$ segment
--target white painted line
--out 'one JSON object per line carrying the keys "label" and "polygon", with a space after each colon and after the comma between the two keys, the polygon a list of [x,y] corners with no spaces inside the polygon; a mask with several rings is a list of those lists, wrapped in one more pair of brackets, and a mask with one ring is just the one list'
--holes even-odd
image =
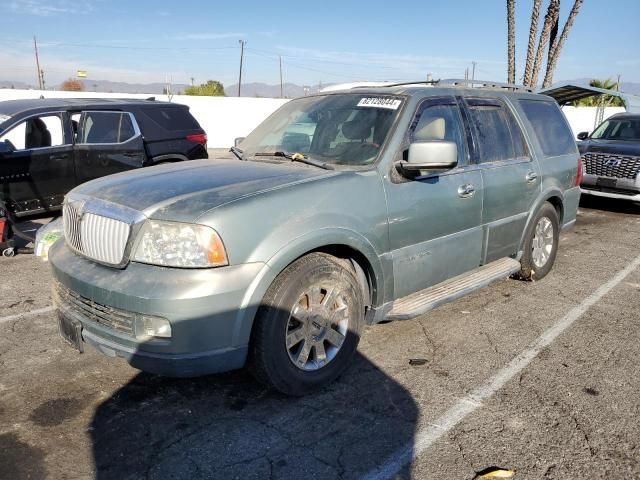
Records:
{"label": "white painted line", "polygon": [[413,441],[407,443],[387,459],[386,463],[366,474],[362,478],[368,480],[388,479],[430,447],[444,435],[451,430],[466,417],[482,406],[482,402],[491,397],[509,381],[525,369],[536,356],[566,330],[590,308],[606,295],[640,265],[640,256],[638,256],[622,270],[617,273],[614,277],[602,285],[548,329],[522,352],[486,382],[458,401],[441,416],[427,427],[417,433]]}
{"label": "white painted line", "polygon": [[3,317],[0,317],[0,324],[23,318],[35,316],[42,314],[49,313],[55,310],[55,306],[50,306],[39,309],[29,311]]}

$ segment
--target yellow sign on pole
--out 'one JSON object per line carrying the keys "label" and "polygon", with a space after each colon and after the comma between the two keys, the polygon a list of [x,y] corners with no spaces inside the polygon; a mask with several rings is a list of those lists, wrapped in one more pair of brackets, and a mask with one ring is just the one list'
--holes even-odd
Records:
{"label": "yellow sign on pole", "polygon": [[80,78],[86,78],[87,76],[87,71],[82,70],[78,70],[77,73],[77,77]]}

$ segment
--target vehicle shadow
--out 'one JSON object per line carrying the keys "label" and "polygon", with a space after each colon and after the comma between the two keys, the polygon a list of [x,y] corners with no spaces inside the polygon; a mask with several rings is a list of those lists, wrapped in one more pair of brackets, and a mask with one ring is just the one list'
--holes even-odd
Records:
{"label": "vehicle shadow", "polygon": [[347,371],[337,380],[315,394],[300,398],[288,397],[262,386],[245,370],[191,379],[173,379],[141,372],[96,409],[90,428],[97,479],[254,479],[313,479],[358,478],[375,471],[393,454],[411,452],[418,414],[418,408],[410,393],[358,352]]}
{"label": "vehicle shadow", "polygon": [[601,210],[613,213],[630,214],[640,214],[640,203],[603,197],[599,197],[588,195],[582,195],[580,201],[580,207],[597,210]]}

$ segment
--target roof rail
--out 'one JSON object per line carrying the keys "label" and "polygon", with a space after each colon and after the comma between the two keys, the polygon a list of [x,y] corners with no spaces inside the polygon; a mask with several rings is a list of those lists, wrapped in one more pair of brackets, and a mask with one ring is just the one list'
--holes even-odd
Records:
{"label": "roof rail", "polygon": [[443,79],[438,81],[438,85],[465,86],[472,88],[483,88],[506,89],[517,91],[534,92],[534,88],[513,84],[480,80],[470,79]]}
{"label": "roof rail", "polygon": [[[508,89],[514,91],[520,91],[532,93],[536,90],[535,89],[521,85],[472,79],[440,79],[436,80],[421,80],[408,82],[394,83],[388,83],[383,85],[379,85],[379,87],[392,87],[414,85],[445,86],[465,86],[471,88],[504,89]],[[351,88],[371,88],[371,85],[358,85]]]}

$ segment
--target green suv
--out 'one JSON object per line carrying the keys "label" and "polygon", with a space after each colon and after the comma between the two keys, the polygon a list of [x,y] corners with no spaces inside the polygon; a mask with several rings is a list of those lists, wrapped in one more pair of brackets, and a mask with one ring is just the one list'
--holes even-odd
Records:
{"label": "green suv", "polygon": [[569,126],[554,100],[507,85],[472,88],[451,81],[345,90],[295,99],[282,106],[231,151],[236,156],[223,161],[199,161],[155,167],[96,179],[68,193],[63,210],[65,241],[56,242],[50,253],[61,336],[81,352],[87,342],[108,356],[121,356],[138,369],[170,376],[196,376],[249,366],[258,379],[289,395],[305,394],[336,378],[349,365],[365,326],[384,320],[410,319],[495,281],[514,275],[539,280],[549,272],[556,257],[560,230],[575,223],[582,169]]}

